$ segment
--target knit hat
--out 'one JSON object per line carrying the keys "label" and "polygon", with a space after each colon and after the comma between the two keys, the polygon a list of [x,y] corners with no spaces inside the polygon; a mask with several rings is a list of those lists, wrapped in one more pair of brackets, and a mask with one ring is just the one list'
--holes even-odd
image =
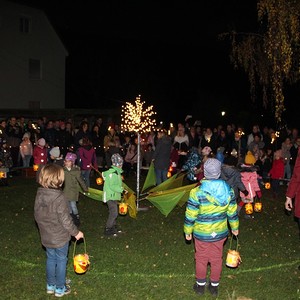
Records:
{"label": "knit hat", "polygon": [[254,165],[256,161],[255,157],[254,156],[251,151],[248,151],[245,157],[245,164],[250,165]]}
{"label": "knit hat", "polygon": [[46,144],[46,142],[44,138],[40,138],[37,142],[38,145],[41,146],[45,146]]}
{"label": "knit hat", "polygon": [[74,164],[77,158],[77,155],[75,153],[69,152],[68,152],[65,157],[65,160],[72,161]]}
{"label": "knit hat", "polygon": [[30,138],[30,133],[29,132],[25,132],[22,139],[24,140],[26,137],[29,138]]}
{"label": "knit hat", "polygon": [[60,151],[59,147],[53,147],[50,151],[49,153],[52,157],[57,158],[61,157],[60,156]]}
{"label": "knit hat", "polygon": [[123,159],[121,155],[117,153],[116,153],[112,155],[111,160],[113,165],[117,167],[122,168],[123,163]]}
{"label": "knit hat", "polygon": [[218,160],[214,158],[209,158],[205,161],[204,166],[204,177],[207,179],[217,179],[220,177],[221,173],[221,162]]}

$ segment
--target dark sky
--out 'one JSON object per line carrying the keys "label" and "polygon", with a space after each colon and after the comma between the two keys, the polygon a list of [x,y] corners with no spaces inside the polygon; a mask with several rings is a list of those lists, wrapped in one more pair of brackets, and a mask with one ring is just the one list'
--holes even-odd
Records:
{"label": "dark sky", "polygon": [[229,119],[234,118],[243,111],[251,111],[257,107],[251,103],[247,79],[245,74],[234,70],[229,60],[229,42],[218,40],[218,34],[234,29],[243,32],[253,31],[257,24],[256,1],[251,0],[169,1],[99,1],[85,4],[81,1],[32,1],[26,2],[44,10],[49,19],[59,34],[69,53],[66,65],[66,108],[119,108],[127,101],[134,101],[135,97],[140,94],[146,106],[153,105],[159,120],[176,122],[184,119],[187,114],[192,114],[194,119],[211,120],[225,110]]}

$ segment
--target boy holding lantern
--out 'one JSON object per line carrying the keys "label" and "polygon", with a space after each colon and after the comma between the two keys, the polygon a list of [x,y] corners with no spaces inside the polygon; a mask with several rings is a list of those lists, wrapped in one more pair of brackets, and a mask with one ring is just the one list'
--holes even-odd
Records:
{"label": "boy holding lantern", "polygon": [[199,295],[203,295],[205,291],[208,264],[210,263],[210,281],[207,288],[214,297],[218,296],[218,288],[222,270],[222,265],[223,247],[229,233],[228,223],[234,236],[239,234],[239,221],[237,211],[237,206],[234,191],[224,180],[220,179],[221,171],[221,162],[214,158],[208,158],[204,164],[204,177],[201,181],[199,186],[191,190],[185,213],[184,230],[186,240],[191,241],[193,237],[195,245],[196,281],[193,287],[194,291]]}
{"label": "boy holding lantern", "polygon": [[109,214],[104,233],[107,236],[117,236],[117,233],[121,233],[121,229],[118,229],[116,222],[118,215],[118,200],[120,202],[123,191],[126,193],[128,192],[123,188],[122,179],[122,175],[123,171],[122,169],[123,163],[123,159],[121,155],[117,153],[114,153],[111,158],[112,166],[108,170],[103,172],[102,176],[104,180],[103,193],[103,200],[107,205],[109,210]]}

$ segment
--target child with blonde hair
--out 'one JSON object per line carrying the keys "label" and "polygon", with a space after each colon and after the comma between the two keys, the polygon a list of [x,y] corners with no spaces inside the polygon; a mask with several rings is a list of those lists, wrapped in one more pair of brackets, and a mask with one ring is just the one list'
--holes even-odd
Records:
{"label": "child with blonde hair", "polygon": [[46,278],[47,282],[46,289],[47,294],[55,294],[56,297],[61,297],[70,293],[70,287],[66,283],[66,272],[68,251],[71,238],[72,235],[78,240],[85,236],[74,224],[69,212],[68,204],[62,190],[62,186],[65,178],[63,168],[56,164],[47,164],[41,168],[38,179],[40,186],[37,191],[34,208],[34,214],[35,220],[38,226],[42,244],[45,248],[47,257],[46,264]]}

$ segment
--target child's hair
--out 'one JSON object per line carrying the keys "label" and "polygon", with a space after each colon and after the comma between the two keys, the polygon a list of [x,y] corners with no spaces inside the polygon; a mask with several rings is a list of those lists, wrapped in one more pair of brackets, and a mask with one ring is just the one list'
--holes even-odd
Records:
{"label": "child's hair", "polygon": [[47,165],[43,166],[40,172],[38,180],[39,184],[45,188],[54,188],[58,189],[59,188],[63,185],[64,181],[64,171],[62,167],[60,165],[56,164],[45,164]]}

